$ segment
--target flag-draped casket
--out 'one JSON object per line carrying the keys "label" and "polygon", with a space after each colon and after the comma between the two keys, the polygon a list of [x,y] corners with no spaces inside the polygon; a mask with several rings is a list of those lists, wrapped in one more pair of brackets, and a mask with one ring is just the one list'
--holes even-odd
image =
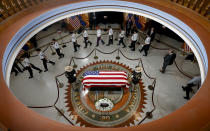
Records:
{"label": "flag-draped casket", "polygon": [[128,77],[126,72],[122,71],[87,71],[83,74],[83,78],[82,83],[83,84],[85,88],[96,87],[120,87],[129,88]]}

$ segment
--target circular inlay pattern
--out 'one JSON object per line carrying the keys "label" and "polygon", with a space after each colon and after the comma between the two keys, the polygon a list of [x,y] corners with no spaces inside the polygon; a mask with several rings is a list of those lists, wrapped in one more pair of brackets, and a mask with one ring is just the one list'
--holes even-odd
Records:
{"label": "circular inlay pattern", "polygon": [[123,65],[123,64],[110,61],[100,61],[88,65],[80,69],[77,74],[77,84],[71,84],[67,90],[66,97],[68,110],[71,111],[71,115],[76,116],[76,123],[80,123],[80,125],[84,125],[87,127],[117,127],[128,126],[136,121],[141,118],[141,113],[143,113],[143,104],[145,104],[145,96],[146,96],[143,84],[140,79],[139,84],[135,85],[131,83],[129,89],[117,87],[113,88],[103,88],[103,90],[93,89],[85,89],[81,83],[83,74],[87,71],[123,71],[127,73],[128,77],[132,75],[132,70],[127,66]]}

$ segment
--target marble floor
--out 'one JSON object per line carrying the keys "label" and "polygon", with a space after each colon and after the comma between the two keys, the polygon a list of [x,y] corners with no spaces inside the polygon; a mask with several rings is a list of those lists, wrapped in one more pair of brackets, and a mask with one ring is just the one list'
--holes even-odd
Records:
{"label": "marble floor", "polygon": [[[153,112],[153,117],[149,119],[145,119],[142,123],[144,123],[159,119],[177,110],[187,102],[183,97],[185,94],[180,86],[187,84],[185,83],[191,79],[179,72],[175,64],[167,67],[165,74],[159,73],[163,63],[163,56],[167,53],[167,49],[171,48],[171,46],[175,49],[181,49],[181,43],[165,36],[161,36],[161,43],[154,41],[152,45],[157,48],[150,48],[148,56],[144,57],[142,52],[141,55],[137,48],[141,48],[141,44],[136,46],[136,51],[131,51],[130,48],[123,48],[119,46],[117,41],[114,41],[114,44],[110,46],[101,45],[95,48],[103,52],[111,52],[118,49],[128,58],[136,59],[138,60],[131,60],[127,59],[119,52],[120,60],[115,59],[118,54],[118,50],[112,54],[103,54],[98,51],[94,51],[96,43],[95,30],[88,30],[90,42],[93,42],[93,46],[87,48],[83,48],[84,46],[82,35],[78,35],[78,42],[81,46],[78,52],[73,52],[73,44],[69,42],[71,38],[68,33],[62,32],[61,35],[56,32],[61,27],[58,23],[53,25],[46,31],[42,31],[37,34],[38,42],[38,46],[46,49],[45,53],[48,58],[56,63],[55,65],[48,65],[49,71],[40,74],[34,69],[34,79],[28,79],[29,75],[27,71],[20,73],[16,76],[12,73],[10,80],[10,89],[13,93],[21,102],[27,106],[37,107],[40,106],[51,106],[48,108],[30,108],[34,111],[50,119],[67,124],[73,124],[76,126],[87,126],[81,123],[70,110],[66,99],[67,95],[66,94],[69,87],[67,83],[67,80],[64,75],[56,77],[64,72],[64,67],[68,65],[72,57],[77,57],[82,58],[93,52],[87,59],[74,59],[74,61],[77,66],[76,71],[80,70],[81,68],[90,64],[91,63],[98,61],[106,60],[118,62],[126,65],[133,69],[139,62],[138,58],[141,58],[144,68],[146,73],[152,78],[156,78],[156,84],[154,92],[154,101],[155,109]],[[121,126],[132,126],[138,124],[146,116],[146,112],[152,111],[154,107],[152,100],[152,95],[153,91],[149,90],[147,86],[152,84],[153,80],[147,77],[147,76],[144,72],[142,75],[142,81],[144,85],[145,95],[146,98],[142,108],[141,117],[140,117],[134,121]],[[191,76],[200,75],[198,64],[184,60],[183,52],[177,51],[176,63],[180,69]],[[52,55],[52,50],[43,45],[50,43],[53,38],[58,39],[62,37],[58,42],[61,43],[66,43],[67,47],[60,50],[65,54],[65,58],[59,59],[57,55]],[[30,60],[33,64],[44,70],[42,63],[36,52],[32,52],[32,56]],[[57,88],[56,79],[57,78],[60,83],[64,84],[62,88]],[[125,39],[126,46],[130,44],[130,37]],[[104,35],[103,38],[106,43],[108,42],[108,36]],[[59,113],[57,109],[58,109],[70,120],[68,120]],[[119,28],[119,25],[112,25],[113,28]],[[169,47],[163,43],[171,44]],[[116,37],[117,31],[115,31],[114,38]],[[96,54],[98,59],[93,59]],[[143,39],[141,37],[140,42],[141,43]],[[103,30],[102,34],[106,34]],[[55,107],[53,106],[56,101]],[[197,90],[195,86],[195,92]],[[192,98],[193,94],[190,94]]]}

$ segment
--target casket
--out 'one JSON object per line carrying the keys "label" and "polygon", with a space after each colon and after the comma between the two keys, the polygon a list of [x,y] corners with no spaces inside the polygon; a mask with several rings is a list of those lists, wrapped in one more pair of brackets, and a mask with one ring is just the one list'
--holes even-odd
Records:
{"label": "casket", "polygon": [[83,84],[85,88],[96,87],[120,87],[129,88],[128,77],[127,73],[123,71],[86,71],[83,75],[82,84]]}

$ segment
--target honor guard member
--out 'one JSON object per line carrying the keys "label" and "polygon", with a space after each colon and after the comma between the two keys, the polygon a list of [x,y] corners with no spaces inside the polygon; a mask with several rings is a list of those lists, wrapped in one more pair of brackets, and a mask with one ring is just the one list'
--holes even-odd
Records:
{"label": "honor guard member", "polygon": [[76,81],[76,73],[75,68],[74,70],[72,66],[66,66],[65,69],[65,75],[68,80],[68,83],[72,83]]}
{"label": "honor guard member", "polygon": [[53,65],[55,65],[55,62],[48,60],[46,56],[43,51],[42,52],[40,48],[36,49],[36,51],[37,51],[39,56],[43,63],[45,69],[44,72],[48,71],[47,63],[49,63]]}
{"label": "honor guard member", "polygon": [[101,37],[102,33],[101,35],[101,31],[100,27],[98,27],[97,32],[97,45],[95,46],[99,46],[99,43],[101,40],[102,44],[106,44],[105,43],[102,39]]}
{"label": "honor guard member", "polygon": [[122,29],[119,35],[119,44],[117,45],[121,45],[122,42],[123,48],[127,47],[126,46],[124,43],[125,31],[123,30]]}
{"label": "honor guard member", "polygon": [[78,51],[77,50],[80,46],[81,45],[77,44],[77,40],[76,35],[73,31],[71,38],[72,36],[72,40],[74,48],[74,52]]}
{"label": "honor guard member", "polygon": [[143,55],[146,56],[147,56],[149,48],[150,48],[151,42],[151,37],[147,35],[146,40],[145,38],[145,43],[140,51],[140,49],[139,48],[140,54],[143,50],[145,54]]}
{"label": "honor guard member", "polygon": [[22,73],[23,72],[19,66],[18,65],[17,60],[15,60],[15,62],[13,64],[11,72],[15,72],[15,76],[17,76],[20,71]]}
{"label": "honor guard member", "polygon": [[135,29],[134,33],[131,38],[132,41],[130,46],[128,47],[131,48],[132,51],[135,51],[135,45],[137,41],[138,37],[137,31]]}
{"label": "honor guard member", "polygon": [[109,26],[109,30],[108,34],[109,36],[109,40],[107,46],[110,46],[108,45],[113,44],[113,31],[111,27],[112,26]]}
{"label": "honor guard member", "polygon": [[90,46],[93,45],[91,44],[93,43],[88,40],[88,35],[87,30],[84,30],[83,33],[83,35],[85,46],[84,48],[87,48],[89,42]]}
{"label": "honor guard member", "polygon": [[153,41],[155,37],[155,32],[156,34],[155,29],[153,26],[147,33],[147,35],[151,37],[151,43]]}
{"label": "honor guard member", "polygon": [[53,46],[56,51],[56,52],[59,57],[59,59],[64,57],[64,54],[60,52],[60,47],[58,43],[58,41],[57,43],[55,39],[52,39],[53,43]]}
{"label": "honor guard member", "polygon": [[29,79],[33,78],[33,73],[32,68],[39,71],[40,74],[42,71],[41,69],[35,66],[31,63],[30,63],[28,54],[24,54],[23,56],[23,60],[24,59],[22,63],[23,63],[24,67],[24,70],[28,70],[28,71],[30,75]]}
{"label": "honor guard member", "polygon": [[141,73],[143,69],[141,68],[143,67],[137,66],[136,66],[134,71],[132,73],[132,77],[131,75],[132,81],[135,85],[138,84],[140,79],[141,79],[142,73]]}

